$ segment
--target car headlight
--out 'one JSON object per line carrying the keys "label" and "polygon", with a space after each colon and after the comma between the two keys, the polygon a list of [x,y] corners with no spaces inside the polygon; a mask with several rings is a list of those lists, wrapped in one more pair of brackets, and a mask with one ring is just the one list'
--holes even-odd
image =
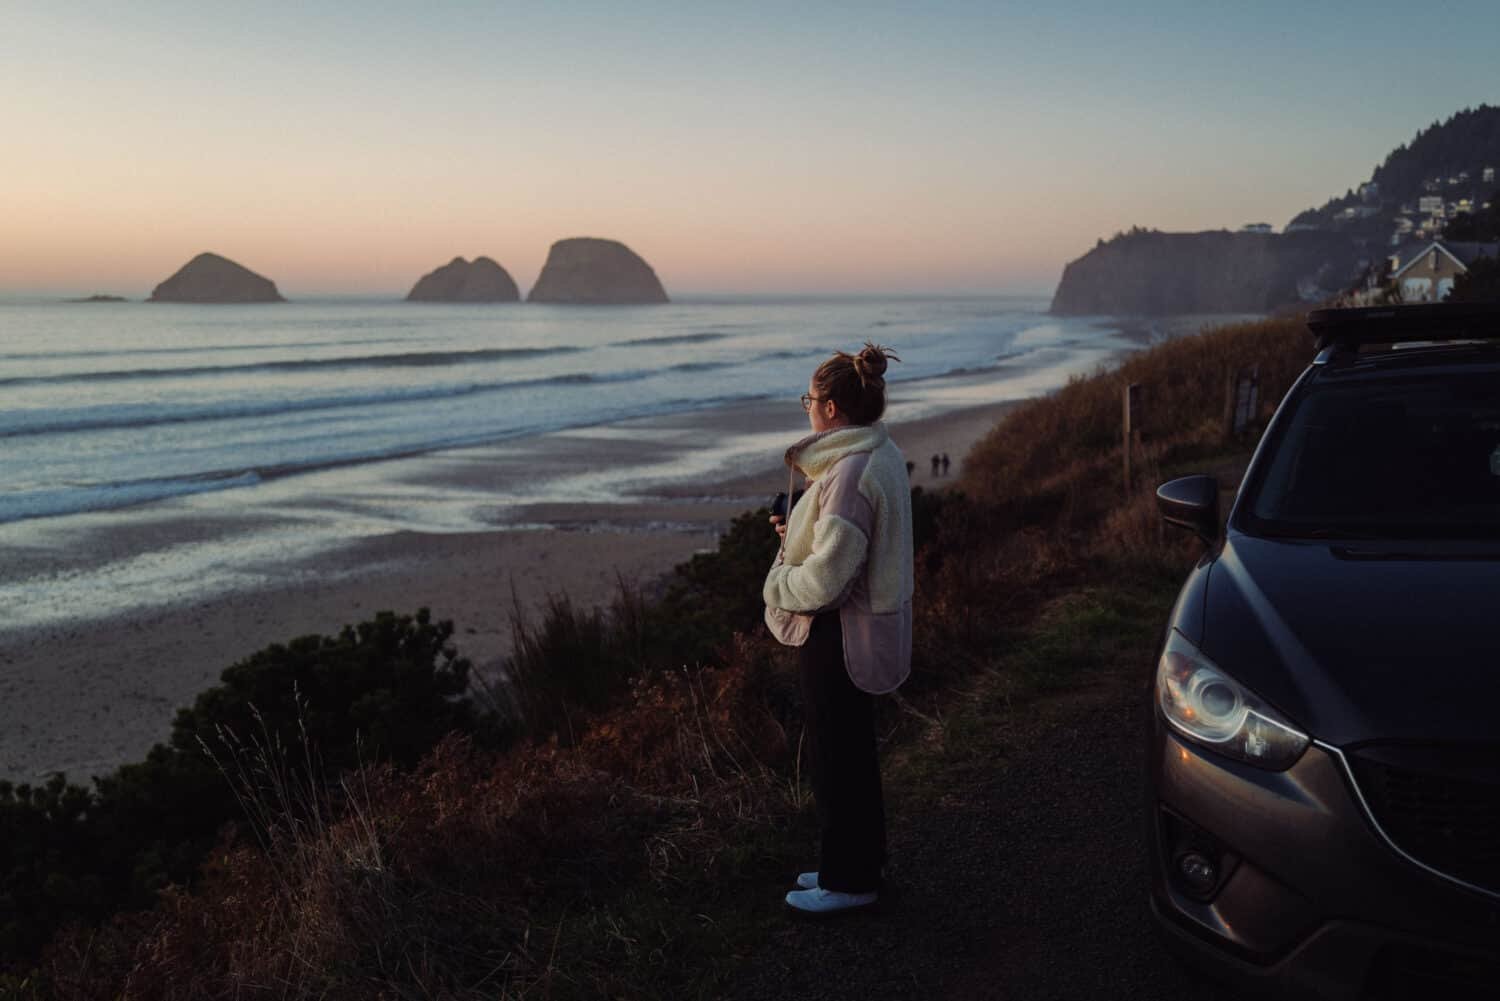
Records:
{"label": "car headlight", "polygon": [[1177,732],[1220,753],[1262,767],[1279,770],[1292,765],[1311,740],[1263,702],[1256,695],[1224,673],[1174,628],[1158,665],[1156,680],[1157,703],[1166,720]]}

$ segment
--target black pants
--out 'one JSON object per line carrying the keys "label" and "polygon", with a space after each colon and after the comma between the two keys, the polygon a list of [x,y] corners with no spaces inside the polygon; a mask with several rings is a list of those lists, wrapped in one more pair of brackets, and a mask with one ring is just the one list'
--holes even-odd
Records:
{"label": "black pants", "polygon": [[808,640],[799,650],[806,719],[806,749],[821,828],[820,886],[825,889],[854,893],[878,890],[885,857],[885,817],[876,745],[873,696],[854,687],[845,668],[840,621],[837,611],[816,616]]}

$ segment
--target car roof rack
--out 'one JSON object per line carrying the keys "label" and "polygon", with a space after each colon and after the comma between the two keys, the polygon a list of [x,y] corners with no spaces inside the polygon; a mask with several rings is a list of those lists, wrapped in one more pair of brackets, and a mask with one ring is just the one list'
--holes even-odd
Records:
{"label": "car roof rack", "polygon": [[1363,344],[1387,344],[1401,342],[1420,342],[1500,340],[1500,303],[1429,303],[1409,305],[1318,309],[1307,313],[1307,323],[1314,336],[1317,350],[1356,351]]}

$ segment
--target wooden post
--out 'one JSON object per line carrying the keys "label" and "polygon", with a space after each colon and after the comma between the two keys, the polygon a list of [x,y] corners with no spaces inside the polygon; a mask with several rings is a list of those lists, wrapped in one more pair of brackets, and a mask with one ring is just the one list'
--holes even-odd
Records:
{"label": "wooden post", "polygon": [[1258,364],[1241,373],[1237,391],[1235,429],[1236,436],[1243,435],[1253,420],[1258,404]]}
{"label": "wooden post", "polygon": [[1224,421],[1224,436],[1226,441],[1234,441],[1244,434],[1253,420],[1258,407],[1258,364],[1247,369],[1230,372],[1227,382]]}
{"label": "wooden post", "polygon": [[1130,384],[1124,389],[1123,404],[1123,469],[1125,490],[1128,495],[1133,489],[1132,464],[1132,454],[1139,436],[1142,390],[1141,384]]}
{"label": "wooden post", "polygon": [[1227,370],[1225,382],[1225,400],[1223,414],[1222,434],[1224,442],[1228,443],[1233,441],[1235,436],[1235,422],[1237,395],[1238,377],[1238,371],[1231,368]]}

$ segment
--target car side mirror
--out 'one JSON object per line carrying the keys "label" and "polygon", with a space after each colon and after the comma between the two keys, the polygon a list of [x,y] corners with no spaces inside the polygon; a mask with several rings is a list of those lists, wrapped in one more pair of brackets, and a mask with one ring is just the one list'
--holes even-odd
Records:
{"label": "car side mirror", "polygon": [[1220,531],[1219,516],[1219,487],[1216,477],[1205,475],[1194,475],[1173,480],[1161,485],[1156,492],[1158,510],[1167,523],[1192,530],[1212,546],[1218,541]]}

